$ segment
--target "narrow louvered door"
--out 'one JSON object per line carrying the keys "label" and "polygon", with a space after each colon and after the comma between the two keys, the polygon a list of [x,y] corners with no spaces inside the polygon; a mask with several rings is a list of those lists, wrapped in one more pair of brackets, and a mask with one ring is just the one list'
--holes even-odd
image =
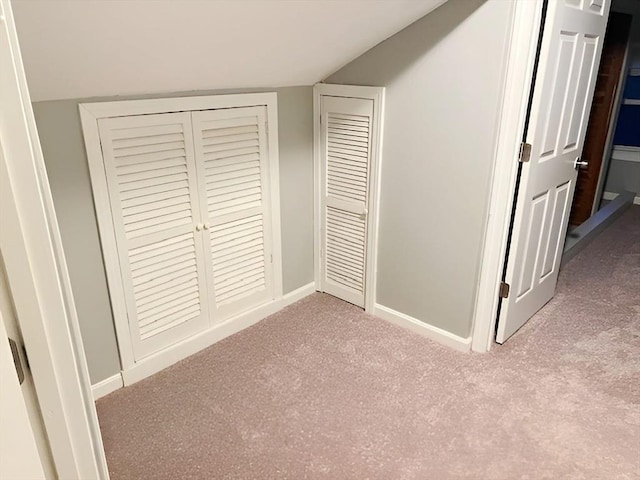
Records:
{"label": "narrow louvered door", "polygon": [[237,108],[192,112],[193,130],[202,205],[205,218],[210,303],[214,321],[218,323],[273,299],[273,285],[271,215],[269,187],[269,165],[266,130],[266,107],[243,107]]}
{"label": "narrow louvered door", "polygon": [[322,203],[321,207],[322,259],[321,290],[359,306],[364,307],[365,294],[369,192],[373,100],[342,97],[321,96],[321,175]]}
{"label": "narrow louvered door", "polygon": [[200,223],[199,200],[189,112],[101,119],[98,123],[102,148],[127,313],[135,361],[207,328],[209,323],[202,233],[198,227]]}

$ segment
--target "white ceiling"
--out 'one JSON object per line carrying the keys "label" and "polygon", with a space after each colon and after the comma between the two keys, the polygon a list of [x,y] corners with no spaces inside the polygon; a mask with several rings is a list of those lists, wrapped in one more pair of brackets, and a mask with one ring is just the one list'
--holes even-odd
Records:
{"label": "white ceiling", "polygon": [[27,76],[33,101],[85,97],[228,88],[310,85],[321,80],[367,50],[442,4],[446,0],[13,0],[13,7]]}

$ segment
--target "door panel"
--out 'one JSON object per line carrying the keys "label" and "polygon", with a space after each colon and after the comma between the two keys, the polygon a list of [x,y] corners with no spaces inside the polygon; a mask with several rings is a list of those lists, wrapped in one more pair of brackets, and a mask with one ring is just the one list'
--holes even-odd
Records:
{"label": "door panel", "polygon": [[209,323],[204,266],[203,237],[195,227],[200,223],[200,211],[189,113],[166,114],[108,118],[98,122],[103,150],[105,169],[116,236],[130,331],[136,361],[207,328]]}
{"label": "door panel", "polygon": [[322,256],[321,290],[359,306],[364,307],[365,290],[370,168],[371,162],[371,140],[373,109],[373,100],[341,97],[321,96],[321,176],[322,204],[321,208]]}
{"label": "door panel", "polygon": [[193,132],[203,213],[207,271],[210,301],[213,319],[218,323],[273,299],[274,293],[269,173],[269,164],[266,129],[266,107],[244,107],[237,108],[192,112]]}
{"label": "door panel", "polygon": [[577,175],[575,162],[580,159],[585,137],[586,125],[593,95],[609,7],[609,0],[558,0],[549,2],[538,71],[534,92],[527,142],[532,145],[530,161],[523,164],[505,280],[512,287],[510,296],[503,300],[496,339],[501,343],[514,333],[538,310],[551,299],[554,293]]}
{"label": "door panel", "polygon": [[585,141],[582,157],[589,162],[587,167],[580,170],[578,176],[570,220],[570,224],[579,225],[589,218],[592,214],[597,189],[600,176],[607,172],[601,172],[604,154],[613,113],[617,90],[620,80],[629,37],[632,16],[616,12],[611,12],[604,43]]}
{"label": "door panel", "polygon": [[2,407],[0,411],[0,478],[32,480],[56,477],[32,378],[24,356],[18,352],[24,376],[22,385],[19,382],[8,341],[9,337],[18,345],[24,345],[16,318],[8,283],[6,279],[3,259],[0,253],[0,390],[2,397]]}

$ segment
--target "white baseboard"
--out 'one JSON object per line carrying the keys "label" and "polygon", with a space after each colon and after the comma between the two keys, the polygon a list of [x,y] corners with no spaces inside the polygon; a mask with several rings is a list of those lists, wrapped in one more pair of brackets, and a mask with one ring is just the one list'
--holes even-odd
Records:
{"label": "white baseboard", "polygon": [[99,382],[91,386],[94,400],[98,400],[98,399],[107,395],[118,389],[123,387],[123,380],[122,375],[118,373]]}
{"label": "white baseboard", "polygon": [[283,296],[283,303],[282,308],[283,308],[296,302],[316,292],[317,288],[315,282],[312,282],[288,293]]}
{"label": "white baseboard", "polygon": [[[616,199],[619,195],[619,193],[612,192],[608,192],[604,191],[602,199],[610,201]],[[633,204],[638,205],[640,205],[640,195],[636,195],[633,200]]]}
{"label": "white baseboard", "polygon": [[635,193],[626,191],[621,194],[606,192],[612,200],[576,228],[568,232],[563,250],[560,268],[561,270],[576,255],[581,251],[598,235],[624,213],[625,210],[632,204]]}
{"label": "white baseboard", "polygon": [[410,330],[444,345],[462,352],[469,352],[471,347],[471,338],[463,338],[439,328],[431,325],[382,305],[375,304],[373,314],[385,320]]}
{"label": "white baseboard", "polygon": [[204,349],[215,343],[257,323],[270,315],[316,291],[315,283],[310,283],[287,294],[280,298],[230,319],[192,337],[183,340],[162,351],[151,355],[137,362],[132,366],[123,370],[122,376],[126,387],[172,365],[179,361]]}
{"label": "white baseboard", "polygon": [[638,147],[623,146],[619,145],[614,145],[612,150],[611,157],[614,160],[634,162],[640,162],[640,148]]}

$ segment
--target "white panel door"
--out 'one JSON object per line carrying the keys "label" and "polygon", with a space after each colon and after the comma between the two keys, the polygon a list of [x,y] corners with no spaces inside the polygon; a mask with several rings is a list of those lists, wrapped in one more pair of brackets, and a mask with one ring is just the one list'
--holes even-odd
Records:
{"label": "white panel door", "polygon": [[[35,412],[39,420],[39,411],[35,411],[38,407],[34,389],[24,362],[24,358],[21,358],[21,366],[24,382],[21,388],[8,339],[9,337],[18,344],[20,343],[19,334],[8,287],[5,282],[4,268],[0,257],[0,396],[1,400],[0,413],[0,479],[33,480],[46,478],[38,446],[39,439],[41,449],[47,449],[45,434],[40,421],[36,428],[31,427]],[[53,472],[49,472],[49,477],[53,479]],[[15,332],[10,334],[11,329]]]}
{"label": "white panel door", "polygon": [[269,168],[268,148],[266,130],[266,107],[258,106],[192,112],[193,131],[198,173],[200,195],[205,225],[206,259],[210,302],[214,322],[218,323],[273,299],[274,295]]}
{"label": "white panel door", "polygon": [[320,150],[321,164],[321,270],[321,290],[361,307],[365,304],[367,240],[369,197],[369,182],[371,166],[371,140],[372,134],[373,100],[343,97],[321,96]]}
{"label": "white panel door", "polygon": [[205,329],[209,326],[203,241],[203,236],[199,227],[201,221],[191,129],[190,113],[165,114],[107,118],[98,121],[118,252],[125,300],[135,359],[138,360]]}
{"label": "white panel door", "polygon": [[530,161],[523,164],[521,181],[517,200],[511,245],[507,262],[506,281],[510,286],[509,297],[503,300],[496,339],[500,344],[514,333],[554,295],[577,175],[577,168],[583,146],[610,6],[610,0],[553,0],[549,2],[527,140],[532,146]]}

